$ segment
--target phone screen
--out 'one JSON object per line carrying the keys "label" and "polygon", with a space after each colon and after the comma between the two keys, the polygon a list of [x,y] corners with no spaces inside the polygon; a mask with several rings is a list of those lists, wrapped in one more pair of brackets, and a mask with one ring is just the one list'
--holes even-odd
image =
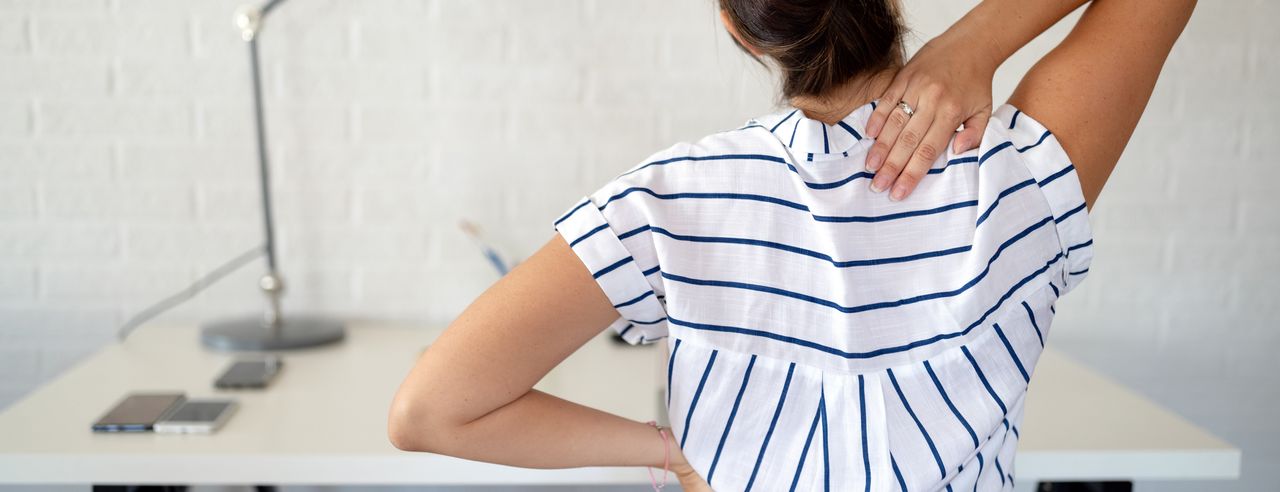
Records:
{"label": "phone screen", "polygon": [[153,394],[132,394],[120,402],[94,424],[93,429],[97,431],[117,432],[122,431],[148,431],[152,429],[153,424],[167,413],[177,404],[184,400],[184,395],[180,393],[157,393]]}
{"label": "phone screen", "polygon": [[188,401],[181,406],[171,415],[164,420],[171,422],[213,422],[218,420],[219,416],[229,408],[233,403],[229,401]]}
{"label": "phone screen", "polygon": [[216,382],[216,386],[222,388],[255,387],[263,387],[276,373],[279,369],[281,364],[280,360],[276,358],[269,358],[261,360],[246,360],[238,361],[228,368]]}

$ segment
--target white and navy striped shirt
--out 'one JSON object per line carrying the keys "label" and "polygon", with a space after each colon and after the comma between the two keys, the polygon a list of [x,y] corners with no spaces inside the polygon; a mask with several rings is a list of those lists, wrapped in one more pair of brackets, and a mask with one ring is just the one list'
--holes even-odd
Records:
{"label": "white and navy striped shirt", "polygon": [[977,151],[941,157],[910,196],[898,203],[870,190],[863,162],[873,140],[861,135],[875,103],[858,108],[836,125],[827,125],[791,108],[749,122],[745,127],[668,148],[621,175],[570,208],[554,225],[623,316],[611,326],[631,344],[668,340],[668,415],[674,435],[692,465],[718,491],[759,490],[1004,490],[1013,488],[1013,462],[1027,387],[1054,316],[1054,301],[1085,278],[1092,255],[1092,235],[1078,178],[1060,143],[1043,125],[1007,104],[996,109]]}

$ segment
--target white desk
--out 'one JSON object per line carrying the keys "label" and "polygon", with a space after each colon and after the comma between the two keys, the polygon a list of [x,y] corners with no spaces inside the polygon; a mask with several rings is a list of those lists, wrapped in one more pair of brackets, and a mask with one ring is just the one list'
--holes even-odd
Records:
{"label": "white desk", "polygon": [[[199,348],[195,327],[143,327],[125,343],[110,345],[0,414],[0,483],[264,484],[648,484],[644,468],[525,469],[396,450],[385,437],[386,413],[395,390],[419,353],[440,331],[368,324],[352,326],[345,341],[335,346],[285,354],[285,368],[267,391],[215,391],[211,383],[231,357]],[[1238,477],[1240,450],[1051,350],[1042,356],[1032,385],[1016,464],[1018,481],[1108,479],[1213,479]],[[666,354],[662,344],[640,347],[619,346],[605,331],[539,382],[537,389],[638,420],[661,419]],[[213,435],[104,434],[90,432],[90,423],[128,392],[182,390],[190,397],[235,394],[242,406],[223,429]]]}

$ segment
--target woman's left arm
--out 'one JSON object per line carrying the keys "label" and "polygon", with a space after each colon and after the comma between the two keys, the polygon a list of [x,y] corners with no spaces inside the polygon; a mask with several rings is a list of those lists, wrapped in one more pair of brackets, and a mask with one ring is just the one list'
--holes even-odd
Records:
{"label": "woman's left arm", "polygon": [[[541,249],[484,292],[429,346],[398,390],[391,407],[388,430],[392,443],[399,449],[430,452],[474,460],[530,468],[563,468],[587,466],[663,466],[664,443],[652,426],[577,404],[531,388],[551,369],[592,338],[619,315],[591,275],[558,233]],[[686,465],[673,438],[669,446],[673,470]]]}

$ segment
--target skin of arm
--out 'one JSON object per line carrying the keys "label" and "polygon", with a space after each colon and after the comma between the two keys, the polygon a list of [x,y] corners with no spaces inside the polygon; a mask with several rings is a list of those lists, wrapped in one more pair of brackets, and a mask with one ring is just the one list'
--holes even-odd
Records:
{"label": "skin of arm", "polygon": [[1146,106],[1167,56],[1189,20],[1196,0],[1094,0],[1069,35],[1026,74],[1008,102],[1039,121],[1052,131],[1073,161],[1087,205],[1091,209],[1129,140]]}
{"label": "skin of arm", "polygon": [[[884,101],[906,100],[917,109],[911,118],[893,104],[879,104],[868,121],[867,134],[877,141],[867,155],[866,169],[877,174],[870,184],[875,192],[890,189],[890,199],[900,200],[909,195],[946,148],[948,142],[954,134],[953,151],[959,153],[977,147],[992,111],[991,83],[995,72],[1013,53],[1084,3],[1086,0],[987,0],[978,5],[943,33],[926,43],[898,73],[880,99]],[[955,131],[962,122],[965,128],[957,135]]]}
{"label": "skin of arm", "polygon": [[423,352],[395,395],[388,418],[388,434],[392,443],[401,450],[432,452],[467,459],[530,468],[564,468],[590,466],[640,466],[663,468],[664,452],[670,452],[670,468],[689,491],[702,481],[688,464],[667,428],[668,448],[653,427],[532,389],[548,372],[620,315],[564,239],[557,234],[533,255],[484,292]]}
{"label": "skin of arm", "polygon": [[[531,389],[548,372],[619,316],[585,267],[558,234],[539,251],[483,293],[436,339],[405,378],[392,403],[388,423],[389,438],[399,449],[432,452],[473,460],[533,468],[564,468],[586,466],[662,466],[665,445],[650,426]],[[1164,60],[1195,6],[1192,0],[1095,0],[1066,40],[1036,65],[1023,80],[1009,101],[1053,130],[1074,161],[1088,204],[1092,204],[1123,149],[1149,97]],[[938,52],[959,54],[971,50],[993,70],[1009,55],[1083,2],[988,0],[968,14],[935,45]],[[683,481],[695,475],[671,438],[672,469]],[[944,47],[962,40],[970,44],[952,49]]]}

